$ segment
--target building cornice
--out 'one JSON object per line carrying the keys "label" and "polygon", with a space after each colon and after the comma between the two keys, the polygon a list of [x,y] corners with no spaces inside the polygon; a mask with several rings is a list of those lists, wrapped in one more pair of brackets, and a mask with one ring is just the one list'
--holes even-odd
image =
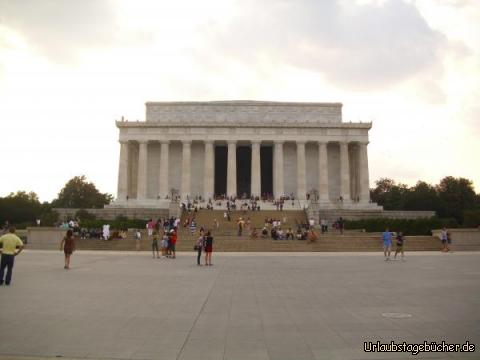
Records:
{"label": "building cornice", "polygon": [[314,129],[321,128],[350,129],[371,129],[372,125],[372,122],[342,123],[309,123],[305,124],[299,123],[292,124],[288,123],[282,124],[277,123],[273,124],[264,125],[256,123],[246,124],[238,124],[232,127],[232,124],[210,123],[188,123],[168,124],[152,122],[146,122],[140,121],[136,122],[128,121],[116,121],[116,126],[119,128],[194,128],[264,128],[268,129],[283,128],[310,128]]}

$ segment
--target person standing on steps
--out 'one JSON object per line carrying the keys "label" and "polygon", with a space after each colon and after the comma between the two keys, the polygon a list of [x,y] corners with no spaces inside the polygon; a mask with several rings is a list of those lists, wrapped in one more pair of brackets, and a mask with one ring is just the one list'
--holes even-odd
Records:
{"label": "person standing on steps", "polygon": [[[386,228],[385,232],[382,233],[383,247],[384,251],[385,261],[391,260],[390,259],[392,243],[392,235],[388,228]],[[387,255],[388,253],[388,257]]]}
{"label": "person standing on steps", "polygon": [[212,259],[213,245],[213,238],[211,234],[211,231],[209,230],[206,235],[205,238],[204,246],[205,254],[205,265],[208,266],[212,266],[212,262],[211,257]]}
{"label": "person standing on steps", "polygon": [[[0,245],[2,245],[2,249],[0,251],[1,255],[0,276],[0,285],[3,285],[4,281],[7,286],[11,284],[12,274],[13,274],[14,258],[22,252],[23,248],[23,243],[19,237],[15,233],[16,230],[14,226],[9,226],[8,233],[0,237]],[[5,268],[7,269],[6,277],[4,280],[4,274]]]}
{"label": "person standing on steps", "polygon": [[60,251],[64,250],[65,258],[65,262],[64,269],[70,269],[70,261],[72,253],[75,251],[75,242],[73,234],[73,232],[70,228],[66,233],[66,234],[62,239],[60,246]]}
{"label": "person standing on steps", "polygon": [[137,229],[135,233],[135,237],[136,251],[140,251],[140,249],[141,233],[139,229]]}

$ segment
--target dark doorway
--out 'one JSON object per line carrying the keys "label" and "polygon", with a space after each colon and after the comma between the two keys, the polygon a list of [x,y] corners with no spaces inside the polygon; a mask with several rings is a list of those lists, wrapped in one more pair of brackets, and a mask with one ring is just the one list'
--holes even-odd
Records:
{"label": "dark doorway", "polygon": [[262,195],[267,194],[273,195],[273,148],[270,146],[262,146],[260,149],[261,174],[261,191]]}
{"label": "dark doorway", "polygon": [[251,186],[251,148],[244,146],[238,146],[236,153],[237,175],[237,196],[241,198],[245,195],[248,197],[250,196]]}
{"label": "dark doorway", "polygon": [[215,195],[222,195],[226,194],[227,190],[227,158],[228,150],[226,146],[215,146],[215,168],[214,189]]}

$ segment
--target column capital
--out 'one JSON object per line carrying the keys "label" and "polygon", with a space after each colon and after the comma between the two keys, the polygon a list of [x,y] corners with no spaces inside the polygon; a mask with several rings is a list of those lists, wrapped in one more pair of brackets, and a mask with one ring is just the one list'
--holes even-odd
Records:
{"label": "column capital", "polygon": [[339,145],[342,146],[348,146],[349,145],[349,141],[339,141]]}
{"label": "column capital", "polygon": [[203,142],[207,145],[208,144],[209,145],[213,145],[214,144],[214,140],[204,140]]}
{"label": "column capital", "polygon": [[317,142],[319,146],[324,146],[322,145],[327,146],[329,142],[330,141],[321,140]]}
{"label": "column capital", "polygon": [[190,145],[191,145],[192,141],[193,140],[181,140],[181,141],[183,145],[183,146]]}
{"label": "column capital", "polygon": [[300,145],[305,145],[306,143],[306,141],[304,140],[297,140],[296,142],[297,146]]}
{"label": "column capital", "polygon": [[159,141],[161,145],[162,144],[167,144],[167,146],[170,142],[170,140],[163,140],[163,139]]}
{"label": "column capital", "polygon": [[274,140],[274,144],[277,145],[283,145],[285,141],[283,140]]}
{"label": "column capital", "polygon": [[227,140],[227,144],[230,145],[236,145],[237,144],[237,140]]}
{"label": "column capital", "polygon": [[259,140],[252,140],[250,141],[252,145],[261,145],[261,142],[263,141]]}
{"label": "column capital", "polygon": [[369,143],[369,141],[360,141],[357,143],[361,146],[367,146]]}
{"label": "column capital", "polygon": [[141,145],[147,145],[148,144],[148,140],[138,140],[138,143]]}

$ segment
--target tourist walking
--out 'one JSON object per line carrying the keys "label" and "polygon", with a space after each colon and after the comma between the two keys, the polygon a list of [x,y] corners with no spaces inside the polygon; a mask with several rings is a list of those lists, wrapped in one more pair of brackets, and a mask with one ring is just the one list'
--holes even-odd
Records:
{"label": "tourist walking", "polygon": [[136,251],[140,251],[140,249],[141,233],[139,229],[137,229],[135,233],[135,239],[136,247]]}
{"label": "tourist walking", "polygon": [[64,250],[65,260],[64,269],[70,269],[70,261],[72,253],[75,251],[75,240],[73,234],[73,232],[70,228],[66,233],[66,234],[62,239],[60,246],[60,251]]}
{"label": "tourist walking", "polygon": [[447,231],[447,251],[451,251],[450,246],[452,243],[451,233]]}
{"label": "tourist walking", "polygon": [[158,241],[158,233],[155,229],[152,234],[152,250],[153,258],[155,258],[155,252],[157,258],[160,258],[159,252]]}
{"label": "tourist walking", "polygon": [[211,234],[211,231],[209,230],[206,235],[205,238],[204,246],[205,256],[205,265],[208,266],[212,266],[212,262],[211,257],[212,259],[213,245],[213,238]]}
{"label": "tourist walking", "polygon": [[338,220],[338,226],[341,234],[343,235],[345,223],[342,217],[341,216]]}
{"label": "tourist walking", "polygon": [[172,229],[170,232],[169,241],[169,246],[170,258],[176,258],[176,250],[177,234],[176,229]]}
{"label": "tourist walking", "polygon": [[202,232],[201,230],[200,235],[196,242],[194,249],[195,250],[197,251],[197,266],[201,266],[202,265],[200,261],[202,252],[202,250],[204,247],[205,238],[203,230]]}
{"label": "tourist walking", "polygon": [[195,218],[193,218],[190,223],[190,227],[189,227],[192,237],[196,231],[196,223]]}
{"label": "tourist walking", "polygon": [[440,237],[442,244],[442,252],[446,252],[450,251],[448,244],[448,233],[446,228],[444,227],[441,232]]}
{"label": "tourist walking", "polygon": [[326,232],[327,232],[327,224],[326,219],[321,219],[321,232],[322,234]]}
{"label": "tourist walking", "polygon": [[[16,230],[14,226],[9,226],[8,233],[0,237],[0,245],[2,245],[2,249],[0,251],[1,255],[0,268],[0,285],[3,285],[4,281],[7,286],[11,284],[12,275],[13,275],[14,258],[22,252],[23,248],[23,243],[19,237],[15,233]],[[5,267],[7,270],[6,276],[4,280],[4,275]]]}
{"label": "tourist walking", "polygon": [[169,246],[168,235],[167,231],[164,231],[163,236],[161,242],[162,252],[162,256],[167,257],[168,257],[168,250]]}
{"label": "tourist walking", "polygon": [[154,219],[149,219],[149,220],[146,225],[148,237],[151,237],[153,233],[154,227],[155,229],[155,224],[153,220]]}
{"label": "tourist walking", "polygon": [[390,260],[391,251],[392,243],[392,235],[388,228],[386,228],[385,232],[382,233],[383,245],[385,260],[386,261]]}
{"label": "tourist walking", "polygon": [[317,242],[318,238],[318,236],[314,230],[314,228],[312,227],[310,227],[307,237],[308,241],[307,243],[313,243]]}
{"label": "tourist walking", "polygon": [[396,250],[394,256],[395,260],[399,251],[401,254],[401,259],[404,260],[404,238],[403,233],[399,231],[398,233],[397,231],[396,242]]}

